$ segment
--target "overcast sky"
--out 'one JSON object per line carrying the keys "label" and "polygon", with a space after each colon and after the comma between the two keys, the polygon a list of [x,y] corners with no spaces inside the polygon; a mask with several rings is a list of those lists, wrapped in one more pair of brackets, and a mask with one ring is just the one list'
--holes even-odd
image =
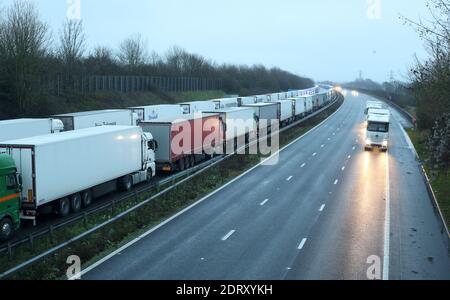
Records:
{"label": "overcast sky", "polygon": [[[263,64],[269,67],[277,66],[300,75],[305,75],[316,80],[346,81],[355,79],[362,69],[363,77],[383,81],[388,79],[391,69],[398,80],[404,78],[415,54],[422,58],[426,56],[423,43],[415,32],[398,18],[400,14],[415,19],[428,16],[424,0],[237,0],[30,0],[37,4],[42,17],[50,26],[55,37],[66,17],[80,17],[83,21],[90,49],[99,44],[116,48],[120,41],[132,34],[139,33],[148,41],[149,49],[163,54],[170,46],[177,45],[191,52],[198,53],[219,63]],[[0,0],[0,6],[7,7],[13,0]],[[76,2],[80,2],[81,12],[77,13]]]}

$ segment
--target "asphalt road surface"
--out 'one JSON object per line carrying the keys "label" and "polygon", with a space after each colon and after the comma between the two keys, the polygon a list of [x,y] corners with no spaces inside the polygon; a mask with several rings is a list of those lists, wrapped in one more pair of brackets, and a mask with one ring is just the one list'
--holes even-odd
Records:
{"label": "asphalt road surface", "polygon": [[238,279],[450,279],[450,262],[447,249],[413,151],[405,136],[400,124],[407,126],[407,121],[394,111],[391,128],[389,153],[377,151],[364,152],[364,107],[370,97],[365,95],[353,96],[349,94],[340,110],[320,126],[281,152],[277,165],[260,165],[164,225],[101,262],[85,270],[82,279]]}

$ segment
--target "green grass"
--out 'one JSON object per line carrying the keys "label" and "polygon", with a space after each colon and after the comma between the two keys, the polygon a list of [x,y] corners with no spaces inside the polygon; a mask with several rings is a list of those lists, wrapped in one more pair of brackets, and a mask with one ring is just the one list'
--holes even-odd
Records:
{"label": "green grass", "polygon": [[[431,172],[429,167],[425,163],[424,167],[431,182],[432,187],[434,191],[440,207],[445,219],[447,226],[450,226],[450,170],[440,170],[436,172]],[[412,129],[408,129],[407,131],[419,155],[419,158],[423,161],[428,160],[429,156],[428,151],[426,147],[426,142],[430,133],[427,131],[419,131]]]}
{"label": "green grass", "polygon": [[[84,266],[88,265],[105,256],[142,233],[146,231],[233,179],[261,161],[262,157],[258,155],[235,155],[228,159],[187,181],[142,207],[134,212],[75,243],[49,256],[11,276],[11,279],[64,279],[67,266],[66,261],[67,257],[74,254],[79,256]],[[152,196],[160,190],[156,190],[139,196],[139,200],[132,198],[117,206],[114,212],[110,211],[102,212],[89,217],[85,227],[82,221],[61,229],[56,233],[52,244],[47,236],[36,240],[34,248],[26,246],[15,249],[11,260],[6,256],[0,257],[0,269],[3,271],[35,255],[44,251],[52,246],[77,235],[92,227],[109,219],[113,216]],[[289,129],[280,135],[280,146],[285,145],[307,131],[327,117],[343,103],[337,103],[324,112],[299,126]]]}

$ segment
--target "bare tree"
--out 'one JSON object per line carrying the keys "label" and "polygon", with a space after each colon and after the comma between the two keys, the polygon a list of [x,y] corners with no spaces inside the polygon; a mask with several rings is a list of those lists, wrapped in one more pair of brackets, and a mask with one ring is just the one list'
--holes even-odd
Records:
{"label": "bare tree", "polygon": [[2,21],[0,36],[0,51],[2,59],[8,79],[12,86],[19,109],[23,112],[29,112],[34,104],[32,94],[34,89],[38,84],[39,71],[42,66],[41,61],[48,53],[48,46],[50,39],[48,33],[48,28],[46,24],[39,20],[38,12],[33,3],[22,1],[16,1],[7,9],[5,20]]}
{"label": "bare tree", "polygon": [[75,62],[81,61],[86,49],[85,42],[86,44],[86,39],[83,28],[82,21],[72,20],[68,20],[63,24],[63,28],[60,34],[60,45],[59,54],[62,60],[67,66],[72,67]]}
{"label": "bare tree", "polygon": [[120,63],[129,67],[133,68],[144,65],[147,62],[148,58],[146,46],[146,42],[145,42],[140,34],[135,35],[135,36],[128,38],[121,43],[119,47],[119,52],[117,55]]}

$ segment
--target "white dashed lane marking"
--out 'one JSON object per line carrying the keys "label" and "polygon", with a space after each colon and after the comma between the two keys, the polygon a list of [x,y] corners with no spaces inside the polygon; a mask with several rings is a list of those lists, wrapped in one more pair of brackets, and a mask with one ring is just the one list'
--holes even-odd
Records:
{"label": "white dashed lane marking", "polygon": [[231,230],[229,233],[222,238],[222,241],[225,241],[229,238],[236,232],[235,230]]}

